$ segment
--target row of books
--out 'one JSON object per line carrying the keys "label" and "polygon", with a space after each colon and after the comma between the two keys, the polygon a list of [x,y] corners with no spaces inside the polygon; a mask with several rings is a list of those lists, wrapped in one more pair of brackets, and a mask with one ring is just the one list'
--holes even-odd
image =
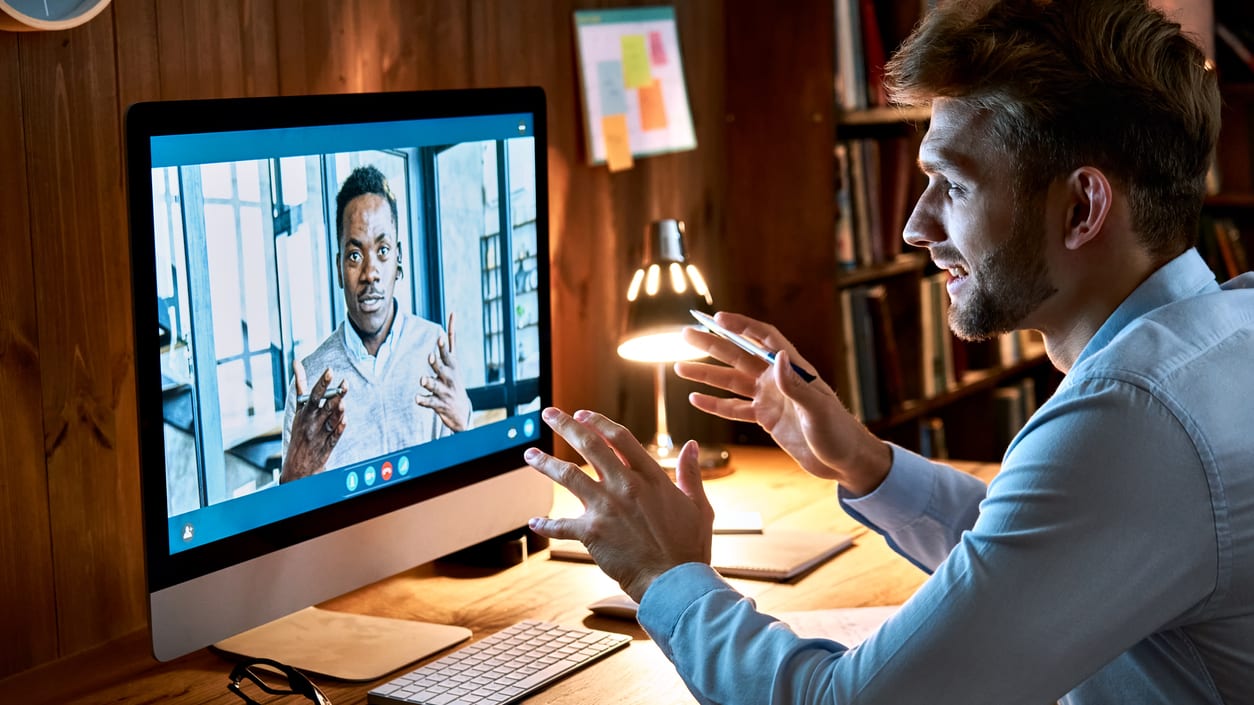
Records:
{"label": "row of books", "polygon": [[[1003,452],[1037,409],[1037,395],[1035,378],[1026,377],[1020,380],[995,388],[991,393],[992,399],[990,420],[982,422],[992,436],[991,441],[999,453]],[[950,455],[944,419],[938,416],[928,416],[919,419],[917,423],[918,434],[917,449],[921,455],[938,460],[949,459]]]}
{"label": "row of books", "polygon": [[923,187],[921,175],[914,165],[917,146],[912,139],[904,136],[878,139],[839,140],[835,148],[837,175],[836,208],[837,216],[835,236],[837,262],[842,269],[851,270],[893,260],[903,249],[903,231],[916,197]]}
{"label": "row of books", "polygon": [[1231,218],[1213,218],[1204,213],[1200,221],[1200,228],[1197,246],[1199,252],[1211,267],[1219,280],[1224,281],[1250,270],[1250,261],[1241,230]]}
{"label": "row of books", "polygon": [[[1039,354],[1041,346],[1038,333],[1031,331],[1015,331],[988,341],[972,342],[958,340],[950,331],[948,324],[949,301],[945,286],[948,276],[944,271],[920,277],[916,289],[877,283],[847,287],[840,292],[842,335],[845,352],[845,376],[849,380],[847,406],[861,420],[871,422],[884,418],[916,401],[936,397],[958,387],[973,371],[1003,368]],[[893,296],[910,296],[912,301],[894,301]]]}
{"label": "row of books", "polygon": [[883,89],[884,66],[891,53],[929,8],[935,5],[936,0],[834,0],[836,51],[835,90],[838,106],[845,111],[858,110],[887,105],[887,98]]}

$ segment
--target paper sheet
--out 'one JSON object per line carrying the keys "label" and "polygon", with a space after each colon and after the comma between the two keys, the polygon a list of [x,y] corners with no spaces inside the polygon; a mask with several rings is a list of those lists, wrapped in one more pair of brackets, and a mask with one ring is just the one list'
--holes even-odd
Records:
{"label": "paper sheet", "polygon": [[861,607],[773,613],[773,615],[790,626],[800,636],[810,638],[824,638],[831,639],[851,648],[865,640],[900,609],[899,605],[889,606]]}

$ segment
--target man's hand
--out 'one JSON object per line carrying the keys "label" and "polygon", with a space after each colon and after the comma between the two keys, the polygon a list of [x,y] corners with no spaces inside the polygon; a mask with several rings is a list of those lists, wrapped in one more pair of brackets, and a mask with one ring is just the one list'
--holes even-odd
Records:
{"label": "man's hand", "polygon": [[[280,479],[281,484],[320,472],[324,469],[328,458],[346,428],[343,400],[348,391],[346,381],[341,381],[339,395],[327,400],[323,399],[331,380],[331,371],[327,368],[309,391],[303,366],[298,359],[294,364],[295,378],[295,389],[298,399]],[[309,400],[301,404],[298,398],[307,394]]]}
{"label": "man's hand", "polygon": [[433,376],[423,376],[419,382],[426,391],[415,396],[415,402],[420,406],[434,410],[452,431],[462,431],[468,429],[472,408],[471,402],[458,372],[454,350],[454,317],[451,312],[448,319],[447,337],[441,337],[438,342],[438,350],[429,356],[428,361],[433,371]]}
{"label": "man's hand", "polygon": [[819,378],[807,384],[791,367],[791,362],[816,369],[797,354],[795,348],[774,327],[741,315],[721,312],[715,317],[723,327],[761,342],[769,350],[778,351],[774,366],[767,364],[713,334],[692,327],[684,331],[684,340],[728,366],[696,362],[676,362],[675,371],[681,377],[720,388],[742,398],[724,398],[701,393],[690,394],[690,403],[698,409],[723,418],[757,423],[808,472],[818,477],[836,480],[858,496],[878,488],[891,466],[891,450],[849,413],[833,390]]}
{"label": "man's hand", "polygon": [[694,441],[687,442],[680,451],[676,473],[677,487],[633,435],[622,426],[595,412],[579,411],[572,417],[554,408],[546,408],[541,417],[590,463],[601,481],[594,480],[575,463],[565,462],[533,448],[523,454],[527,463],[571,491],[583,504],[586,512],[577,518],[552,519],[535,517],[528,525],[537,533],[552,538],[580,540],[603,571],[612,578],[634,599],[639,602],[654,579],[674,566],[689,562],[710,563],[713,510],[705,495],[697,459],[698,447]]}

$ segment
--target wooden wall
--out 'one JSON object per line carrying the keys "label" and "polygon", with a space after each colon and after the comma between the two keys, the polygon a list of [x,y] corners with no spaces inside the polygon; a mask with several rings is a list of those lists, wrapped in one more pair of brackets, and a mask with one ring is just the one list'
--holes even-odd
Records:
{"label": "wooden wall", "polygon": [[[0,33],[0,243],[0,635],[0,677],[98,645],[145,625],[127,232],[121,142],[125,105],[141,100],[538,84],[548,91],[557,404],[608,411],[645,435],[651,433],[651,371],[618,360],[614,353],[622,297],[647,221],[664,216],[687,220],[690,252],[706,269],[716,297],[726,287],[725,222],[725,6],[712,0],[675,1],[689,93],[700,147],[694,151],[639,160],[632,171],[614,175],[585,165],[571,11],[598,3],[568,0],[114,0],[106,12],[82,27],[66,32]],[[683,385],[672,385],[672,430],[679,436],[724,433],[725,427],[681,410]]]}

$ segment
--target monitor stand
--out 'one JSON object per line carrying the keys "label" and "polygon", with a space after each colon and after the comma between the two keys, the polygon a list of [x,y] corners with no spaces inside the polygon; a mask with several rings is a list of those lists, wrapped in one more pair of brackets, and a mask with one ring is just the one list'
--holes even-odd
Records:
{"label": "monitor stand", "polygon": [[472,631],[463,627],[347,613],[310,607],[214,644],[215,648],[227,653],[248,658],[263,656],[308,672],[348,681],[372,681],[470,638]]}

